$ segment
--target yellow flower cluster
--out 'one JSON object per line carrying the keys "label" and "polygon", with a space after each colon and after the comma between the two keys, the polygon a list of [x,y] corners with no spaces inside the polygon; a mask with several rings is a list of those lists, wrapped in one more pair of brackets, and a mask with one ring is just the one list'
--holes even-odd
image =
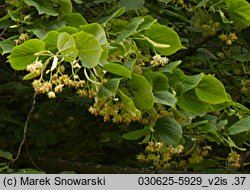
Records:
{"label": "yellow flower cluster", "polygon": [[206,146],[201,148],[197,147],[196,148],[192,155],[189,159],[189,163],[193,164],[197,164],[203,161],[203,159],[209,155],[209,151],[213,150],[212,149],[211,146]]}
{"label": "yellow flower cluster", "polygon": [[239,169],[241,166],[241,162],[240,164],[241,160],[241,156],[235,151],[231,151],[228,155],[227,162],[228,160],[228,165],[233,168],[235,169]]}
{"label": "yellow flower cluster", "polygon": [[27,65],[26,70],[35,75],[36,76],[40,74],[41,74],[42,69],[43,65],[42,61],[38,60],[35,61],[31,64]]}
{"label": "yellow flower cluster", "polygon": [[[43,70],[47,69],[42,67],[44,67],[42,61],[38,60],[33,63],[29,65],[26,67],[27,71],[28,71],[36,76],[41,75],[39,79],[35,79],[32,84],[34,89],[37,94],[47,94],[49,98],[55,98],[57,93],[61,92],[66,86],[76,88],[74,89],[78,89],[80,88],[84,90],[85,84],[86,86],[86,82],[85,80],[81,80],[79,76],[73,72],[72,73],[70,77],[68,74],[64,74],[65,70],[65,69],[64,65],[58,66],[57,70],[52,71],[52,69],[46,70],[46,72]],[[45,74],[50,73],[49,78],[48,80],[44,80],[43,76],[44,72],[47,73]],[[54,72],[54,74],[51,73]]]}
{"label": "yellow flower cluster", "polygon": [[171,2],[175,4],[176,7],[185,8],[187,11],[192,12],[193,10],[189,5],[186,1],[185,3],[185,0],[172,0]]}
{"label": "yellow flower cluster", "polygon": [[207,37],[216,35],[220,27],[220,23],[213,20],[211,16],[205,12],[198,9],[195,11],[195,15],[192,20],[193,26],[201,32],[204,37]]}
{"label": "yellow flower cluster", "polygon": [[[80,80],[78,76],[76,75],[74,75],[78,77],[73,77],[73,79],[71,79],[68,75],[64,74],[60,76],[59,76],[56,74],[54,74],[51,79],[50,81],[44,81],[40,79],[38,80],[34,80],[32,84],[34,89],[37,94],[42,94],[47,93],[48,97],[51,98],[55,98],[57,93],[61,92],[65,86],[77,88],[81,88],[85,86],[85,80]],[[79,79],[76,79],[77,78]]]}
{"label": "yellow flower cluster", "polygon": [[249,96],[250,96],[250,79],[246,79],[248,80],[243,80],[241,83],[242,86],[241,91],[244,95]]}
{"label": "yellow flower cluster", "polygon": [[231,44],[232,46],[232,43],[236,41],[238,38],[235,33],[231,33],[227,34],[221,34],[219,37],[221,40],[222,41],[226,43],[226,44],[230,46]]}
{"label": "yellow flower cluster", "polygon": [[133,116],[124,110],[124,107],[122,103],[119,99],[117,100],[112,99],[114,98],[110,98],[108,99],[96,99],[95,104],[94,102],[93,106],[90,106],[89,111],[92,114],[98,116],[98,115],[103,117],[104,121],[107,122],[111,121],[117,124],[122,123],[123,123],[127,125],[134,121],[140,121],[141,119],[141,115]]}
{"label": "yellow flower cluster", "polygon": [[14,40],[15,44],[15,45],[19,45],[25,41],[29,39],[29,38],[28,34],[24,33],[21,33],[18,39]]}
{"label": "yellow flower cluster", "polygon": [[159,66],[163,66],[169,62],[169,59],[166,57],[161,57],[161,55],[155,54],[157,55],[153,56],[151,62],[150,61],[151,65],[153,65],[154,67]]}
{"label": "yellow flower cluster", "polygon": [[155,168],[162,169],[181,168],[183,169],[186,165],[186,161],[182,160],[178,161],[177,156],[182,154],[184,150],[184,146],[183,145],[179,145],[175,147],[171,145],[167,146],[165,146],[160,142],[156,142],[150,141],[146,147],[145,150],[145,154],[141,153],[138,155],[137,156],[137,160],[144,163],[151,163]]}

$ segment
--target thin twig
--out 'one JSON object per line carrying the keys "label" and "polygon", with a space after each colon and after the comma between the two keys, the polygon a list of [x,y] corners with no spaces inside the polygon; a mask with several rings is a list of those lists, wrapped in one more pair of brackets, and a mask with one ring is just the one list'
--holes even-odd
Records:
{"label": "thin twig", "polygon": [[4,28],[0,35],[0,37],[5,33],[6,29],[7,28]]}
{"label": "thin twig", "polygon": [[26,119],[23,132],[23,138],[19,146],[19,148],[16,156],[12,161],[12,163],[16,162],[18,159],[20,155],[22,147],[24,144],[26,139],[28,124],[31,116],[35,108],[36,102],[36,95],[38,94],[34,93],[33,98],[33,100],[31,108]]}
{"label": "thin twig", "polygon": [[27,142],[25,139],[26,154],[27,152],[28,157],[32,164],[37,170],[41,170],[34,161],[31,156],[29,151]]}

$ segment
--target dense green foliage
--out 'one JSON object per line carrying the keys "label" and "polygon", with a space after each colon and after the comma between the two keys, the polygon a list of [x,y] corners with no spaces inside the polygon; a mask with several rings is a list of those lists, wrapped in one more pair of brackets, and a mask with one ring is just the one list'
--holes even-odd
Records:
{"label": "dense green foliage", "polygon": [[[250,103],[250,93],[249,64],[250,58],[249,49],[250,4],[245,0],[191,0],[187,1],[179,0],[98,0],[92,1],[48,0],[44,1],[22,0],[6,0],[0,4],[2,8],[0,23],[0,52],[2,52],[0,70],[0,100],[1,104],[0,121],[1,140],[0,155],[0,172],[11,172],[22,167],[21,157],[25,158],[24,151],[20,153],[22,145],[26,145],[26,155],[34,166],[37,167],[29,151],[33,151],[37,157],[43,154],[55,156],[63,143],[63,159],[78,160],[82,155],[93,154],[80,160],[106,164],[125,164],[131,166],[192,171],[214,172],[218,169],[224,172],[249,171],[250,113],[248,107]],[[105,153],[101,156],[110,158],[110,163],[96,155],[100,150]],[[105,147],[117,151],[114,155],[105,152]],[[40,148],[48,148],[48,151],[36,151]],[[127,161],[116,161],[127,156]],[[19,150],[15,158],[11,155],[16,154],[19,145]],[[26,162],[23,167],[30,167]],[[19,162],[19,166],[12,165]]]}

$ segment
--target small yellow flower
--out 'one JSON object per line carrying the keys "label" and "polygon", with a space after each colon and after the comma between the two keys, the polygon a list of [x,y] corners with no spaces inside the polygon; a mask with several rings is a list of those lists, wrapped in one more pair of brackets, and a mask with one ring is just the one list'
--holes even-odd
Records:
{"label": "small yellow flower", "polygon": [[36,61],[31,64],[27,65],[26,70],[30,72],[31,73],[36,74],[34,75],[39,75],[41,72],[41,70],[43,66],[42,61]]}
{"label": "small yellow flower", "polygon": [[228,39],[226,42],[226,43],[228,46],[232,45],[232,40]]}
{"label": "small yellow flower", "polygon": [[63,86],[65,85],[62,84],[57,85],[54,89],[54,92],[57,93],[62,91],[63,90]]}
{"label": "small yellow flower", "polygon": [[48,96],[48,97],[52,99],[52,98],[56,98],[56,96],[55,92],[51,91],[47,94]]}
{"label": "small yellow flower", "polygon": [[145,162],[146,160],[145,154],[144,156],[141,152],[139,155],[138,154],[136,159],[141,162]]}
{"label": "small yellow flower", "polygon": [[152,57],[152,61],[150,63],[154,66],[161,66],[159,65],[163,66],[169,62],[169,59],[166,57],[161,57],[161,55],[157,55],[159,54],[156,55]]}

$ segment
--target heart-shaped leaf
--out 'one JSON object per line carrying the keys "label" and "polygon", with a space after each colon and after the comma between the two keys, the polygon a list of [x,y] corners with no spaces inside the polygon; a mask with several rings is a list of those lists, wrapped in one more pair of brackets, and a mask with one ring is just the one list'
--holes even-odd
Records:
{"label": "heart-shaped leaf", "polygon": [[18,46],[14,47],[9,57],[8,57],[12,68],[16,70],[25,70],[27,66],[28,65],[32,63],[36,60],[37,56],[33,55],[43,50],[45,48],[45,44],[43,41],[36,39],[31,39]]}
{"label": "heart-shaped leaf", "polygon": [[74,35],[75,39],[76,47],[78,51],[78,55],[80,59],[83,66],[87,68],[92,68],[98,65],[102,52],[101,46],[97,39],[92,35],[88,33],[82,31],[78,33],[77,33]]}
{"label": "heart-shaped leaf", "polygon": [[163,118],[159,118],[156,123],[154,137],[158,142],[161,142],[165,144],[166,145],[177,145],[179,142],[182,136],[182,130],[181,126],[174,118],[168,117],[161,117]]}
{"label": "heart-shaped leaf", "polygon": [[217,79],[214,76],[210,75],[204,75],[202,79],[196,88],[195,87],[195,92],[198,98],[203,101],[212,104],[219,104],[228,101],[228,97],[223,84]]}

